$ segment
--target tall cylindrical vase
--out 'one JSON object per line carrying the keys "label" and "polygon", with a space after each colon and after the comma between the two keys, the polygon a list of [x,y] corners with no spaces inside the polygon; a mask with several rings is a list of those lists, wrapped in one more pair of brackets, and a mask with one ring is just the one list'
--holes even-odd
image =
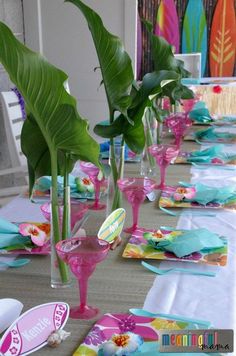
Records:
{"label": "tall cylindrical vase", "polygon": [[[113,211],[121,207],[122,203],[122,194],[118,188],[116,183],[119,178],[123,178],[124,165],[125,153],[125,144],[119,138],[113,141],[115,142],[110,146],[109,157],[109,164],[111,168],[111,173],[108,179],[107,205],[106,212],[106,217]],[[115,170],[117,174],[114,174],[114,170]]]}
{"label": "tall cylindrical vase", "polygon": [[[56,251],[55,246],[60,240],[70,237],[70,188],[66,186],[64,194],[64,201],[58,197],[57,203],[52,206],[52,198],[51,201],[51,262],[51,288],[65,288],[71,286],[71,279],[70,272],[68,266],[58,256]],[[55,213],[56,209],[59,215],[55,216]],[[63,209],[65,205],[67,205],[67,209]],[[52,197],[52,191],[51,194]]]}
{"label": "tall cylindrical vase", "polygon": [[155,176],[156,174],[156,165],[154,157],[150,154],[149,150],[149,147],[157,142],[157,123],[156,119],[152,116],[146,114],[143,119],[144,128],[145,132],[145,146],[142,155],[141,163],[140,174],[146,177]]}

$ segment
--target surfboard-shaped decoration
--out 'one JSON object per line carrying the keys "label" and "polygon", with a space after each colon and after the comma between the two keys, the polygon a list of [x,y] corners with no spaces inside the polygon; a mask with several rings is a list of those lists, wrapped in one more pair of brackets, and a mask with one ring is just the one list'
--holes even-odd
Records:
{"label": "surfboard-shaped decoration", "polygon": [[140,79],[141,75],[142,57],[142,33],[141,22],[139,14],[137,12],[137,58],[136,75],[136,79]]}
{"label": "surfboard-shaped decoration", "polygon": [[205,11],[203,5],[202,0],[189,0],[184,17],[182,36],[182,53],[192,53],[201,52],[201,75],[203,76],[205,71],[207,55],[207,27]]}
{"label": "surfboard-shaped decoration", "polygon": [[155,30],[155,34],[164,38],[165,38],[168,43],[174,47],[174,51],[175,53],[179,53],[180,42],[179,27],[179,22],[176,8],[174,0],[161,0],[161,2],[159,6],[157,14],[157,18]]}
{"label": "surfboard-shaped decoration", "polygon": [[218,0],[214,13],[212,22],[210,38],[210,51],[209,55],[210,73],[212,77],[229,77],[233,75],[235,60],[236,27],[235,14],[234,4],[234,0]]}

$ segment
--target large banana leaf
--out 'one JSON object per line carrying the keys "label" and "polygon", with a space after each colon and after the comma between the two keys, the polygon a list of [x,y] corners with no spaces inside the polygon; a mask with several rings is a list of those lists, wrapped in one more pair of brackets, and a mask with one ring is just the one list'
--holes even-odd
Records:
{"label": "large banana leaf", "polygon": [[122,114],[112,123],[106,126],[99,124],[95,126],[94,130],[96,134],[106,138],[112,138],[119,135],[123,135],[126,143],[132,151],[139,153],[143,150],[145,143],[145,137],[142,122],[144,111],[147,106],[151,106],[151,100],[155,97],[162,94],[164,88],[165,88],[179,80],[179,74],[172,71],[166,71],[162,71],[149,73],[145,75],[140,88],[135,90],[135,94],[132,98],[132,102],[128,111],[128,115],[133,121],[135,125],[130,125]]}
{"label": "large banana leaf", "polygon": [[87,21],[93,39],[100,65],[104,85],[107,97],[110,113],[112,113],[117,110],[129,119],[127,116],[127,110],[131,102],[130,93],[131,88],[134,77],[130,58],[126,52],[120,39],[108,32],[98,14],[79,0],[66,0],[66,2],[70,2],[77,6],[83,14]]}
{"label": "large banana leaf", "polygon": [[29,163],[31,177],[30,178],[32,184],[34,180],[32,173],[33,169],[36,174],[48,172],[48,164],[43,168],[45,163],[49,158],[48,149],[50,152],[50,156],[57,157],[59,150],[66,152],[70,152],[82,159],[90,161],[99,166],[99,145],[89,135],[87,129],[88,127],[87,122],[80,117],[76,109],[76,99],[66,92],[63,85],[67,78],[66,74],[49,63],[40,54],[33,52],[16,39],[8,27],[4,24],[0,22],[0,62],[2,63],[9,75],[11,80],[18,88],[25,100],[28,112],[35,118],[34,127],[32,127],[32,121],[25,120],[22,137],[22,149],[26,153]]}

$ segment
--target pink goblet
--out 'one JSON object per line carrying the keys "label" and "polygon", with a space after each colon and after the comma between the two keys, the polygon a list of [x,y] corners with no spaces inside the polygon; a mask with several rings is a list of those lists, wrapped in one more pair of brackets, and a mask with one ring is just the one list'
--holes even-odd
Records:
{"label": "pink goblet", "polygon": [[146,195],[150,193],[154,190],[155,185],[155,181],[151,179],[147,178],[123,178],[125,179],[120,179],[116,182],[119,188],[125,195],[128,201],[131,205],[132,206],[133,220],[133,225],[130,227],[123,230],[128,233],[133,233],[138,227],[138,219],[139,211],[141,204],[145,199]]}
{"label": "pink goblet", "polygon": [[[70,211],[71,215],[70,214],[71,220],[71,229],[72,231],[76,223],[80,221],[84,216],[88,210],[88,208],[86,204],[79,202],[75,202],[71,201],[71,207]],[[49,221],[51,220],[51,203],[47,202],[48,203],[43,204],[40,208],[45,218]],[[59,206],[59,218],[60,222],[62,222],[63,216],[63,204],[62,204],[60,205]]]}
{"label": "pink goblet", "polygon": [[70,317],[76,319],[91,319],[95,317],[99,312],[99,308],[92,307],[87,305],[87,298],[88,280],[94,271],[96,267],[97,263],[103,261],[106,257],[110,248],[109,242],[91,236],[89,237],[76,237],[61,241],[56,244],[56,250],[58,255],[65,263],[69,265],[72,272],[76,277],[78,281],[79,286],[80,300],[80,305],[75,307],[70,308]]}
{"label": "pink goblet", "polygon": [[80,166],[82,171],[89,176],[90,179],[94,185],[95,191],[95,200],[94,204],[87,206],[90,208],[88,209],[96,210],[100,210],[105,208],[106,206],[105,204],[101,204],[99,201],[100,194],[100,190],[104,183],[105,179],[104,176],[100,181],[98,178],[99,171],[100,171],[98,167],[93,164],[89,162],[80,162]]}
{"label": "pink goblet", "polygon": [[184,113],[175,113],[177,114],[173,114],[168,117],[167,118],[165,122],[168,128],[170,128],[175,137],[175,142],[173,143],[179,147],[180,147],[182,140],[183,136],[185,135],[187,131],[192,125],[192,121],[188,116],[188,114]]}
{"label": "pink goblet", "polygon": [[179,147],[171,145],[164,145],[160,144],[160,145],[155,144],[151,146],[150,145],[149,150],[150,154],[154,157],[155,157],[157,165],[160,167],[160,172],[161,180],[160,184],[155,186],[156,189],[160,189],[162,190],[166,188],[165,180],[166,174],[166,169],[170,162],[178,156],[179,151]]}

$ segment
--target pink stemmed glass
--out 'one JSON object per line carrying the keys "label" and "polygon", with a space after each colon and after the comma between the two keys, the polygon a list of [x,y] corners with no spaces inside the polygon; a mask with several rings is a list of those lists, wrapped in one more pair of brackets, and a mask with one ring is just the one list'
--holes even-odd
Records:
{"label": "pink stemmed glass", "polygon": [[[77,222],[81,221],[84,216],[87,212],[89,207],[85,204],[80,202],[75,202],[71,201],[70,215],[71,221],[71,229],[72,231],[74,227]],[[40,206],[41,211],[45,218],[49,221],[51,220],[51,204],[52,203],[48,202]],[[60,222],[62,222],[63,216],[63,204],[62,204],[60,205],[59,206],[59,218]]]}
{"label": "pink stemmed glass", "polygon": [[184,113],[176,113],[178,114],[173,114],[168,117],[165,122],[166,122],[167,127],[170,128],[175,137],[175,141],[174,144],[179,147],[180,147],[182,140],[183,136],[185,135],[187,131],[192,125],[192,121],[188,116],[188,114]]}
{"label": "pink stemmed glass", "polygon": [[138,227],[138,222],[139,210],[141,205],[144,201],[147,194],[151,193],[154,189],[156,184],[154,180],[147,178],[123,178],[125,179],[120,179],[116,182],[119,188],[125,195],[128,201],[131,205],[132,206],[133,220],[133,225],[130,227],[123,230],[128,233],[133,233]]}
{"label": "pink stemmed glass", "polygon": [[168,187],[165,185],[166,169],[172,160],[173,160],[177,157],[179,152],[179,146],[167,145],[168,144],[162,145],[155,144],[151,146],[150,145],[149,150],[150,154],[154,157],[155,157],[157,165],[160,167],[160,172],[161,180],[160,184],[155,186],[156,189],[160,189],[162,190]]}
{"label": "pink stemmed glass", "polygon": [[195,97],[191,99],[182,99],[181,102],[182,106],[183,104],[183,109],[185,113],[189,113],[193,108],[196,103],[201,99],[201,95],[199,94],[195,94]]}
{"label": "pink stemmed glass", "polygon": [[90,205],[89,204],[89,209],[96,210],[100,210],[105,208],[106,206],[105,204],[101,204],[99,201],[100,194],[100,190],[102,186],[104,183],[105,179],[104,176],[100,181],[98,178],[99,171],[100,171],[98,167],[93,164],[89,162],[80,162],[80,166],[82,171],[89,176],[90,179],[94,185],[95,191],[95,200],[94,204]]}
{"label": "pink stemmed glass", "polygon": [[70,308],[70,317],[74,319],[92,319],[99,313],[99,309],[91,306],[87,306],[87,300],[88,280],[89,278],[95,270],[97,264],[105,259],[107,255],[110,248],[109,242],[91,236],[89,237],[76,237],[61,241],[56,244],[56,250],[58,255],[65,263],[69,265],[72,272],[76,277],[78,281],[79,286],[80,300],[80,305],[75,307]]}

